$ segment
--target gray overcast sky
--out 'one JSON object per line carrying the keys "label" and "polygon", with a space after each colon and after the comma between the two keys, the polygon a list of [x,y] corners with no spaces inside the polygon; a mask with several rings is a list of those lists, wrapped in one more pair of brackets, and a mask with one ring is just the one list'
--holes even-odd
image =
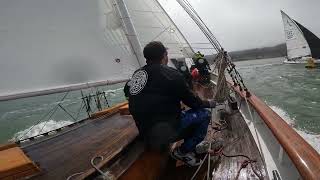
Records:
{"label": "gray overcast sky", "polygon": [[[320,0],[236,0],[189,0],[198,13],[223,46],[229,51],[276,45],[285,41],[282,21],[280,12],[281,8],[285,12],[292,18],[299,22],[320,38],[320,29],[319,14]],[[164,7],[172,17],[177,25],[186,36],[189,41],[194,42],[203,41],[201,36],[199,36],[199,32],[191,23],[186,21],[186,14],[181,13],[180,7],[177,8],[178,4],[173,0],[160,0]]]}

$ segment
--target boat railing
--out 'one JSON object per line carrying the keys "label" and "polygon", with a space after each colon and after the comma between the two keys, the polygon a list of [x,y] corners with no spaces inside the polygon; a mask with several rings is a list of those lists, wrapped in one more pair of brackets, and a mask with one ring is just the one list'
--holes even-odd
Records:
{"label": "boat railing", "polygon": [[[0,96],[0,102],[3,107],[12,107],[18,109],[11,112],[7,112],[2,116],[8,120],[12,121],[13,120],[18,123],[19,120],[28,120],[28,118],[16,118],[10,114],[16,111],[23,114],[23,116],[28,117],[29,116],[34,117],[30,126],[30,122],[24,121],[22,126],[29,127],[24,130],[20,128],[16,129],[10,140],[19,143],[58,132],[67,127],[70,128],[78,124],[82,124],[89,118],[97,112],[116,104],[125,101],[125,98],[121,96],[123,85],[128,79],[121,79],[117,80],[101,81],[77,84],[67,86],[22,93],[4,95]],[[52,125],[52,127],[48,127],[51,119],[55,119],[56,117],[60,120],[67,121],[59,125]],[[115,97],[115,92],[120,94],[121,97]]]}
{"label": "boat railing", "polygon": [[40,96],[46,95],[59,93],[73,91],[78,90],[91,88],[101,86],[111,85],[120,83],[128,81],[128,79],[119,79],[117,80],[111,80],[99,81],[83,83],[70,85],[53,88],[46,89],[34,91],[18,93],[10,94],[0,95],[0,102],[3,101],[13,100],[18,99],[31,97]]}
{"label": "boat railing", "polygon": [[[257,114],[267,127],[278,142],[281,147],[278,148],[278,159],[280,159],[280,163],[283,163],[283,157],[285,153],[295,166],[301,176],[305,179],[318,179],[320,172],[320,157],[319,153],[300,136],[297,132],[266,104],[251,92],[249,98],[248,95],[245,91],[241,91],[238,86],[234,86],[229,80],[228,85],[235,91],[236,95],[240,96],[243,100],[249,104],[248,110],[252,112],[252,110],[257,113]],[[271,142],[265,142],[269,144],[270,147]],[[252,118],[251,121],[255,121]]]}

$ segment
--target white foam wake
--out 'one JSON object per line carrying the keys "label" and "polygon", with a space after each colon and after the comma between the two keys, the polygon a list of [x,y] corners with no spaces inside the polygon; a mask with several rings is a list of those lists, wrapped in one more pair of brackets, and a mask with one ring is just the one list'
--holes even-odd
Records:
{"label": "white foam wake", "polygon": [[122,92],[123,91],[123,87],[117,89],[113,89],[105,91],[105,93],[112,96],[116,96],[116,93]]}
{"label": "white foam wake", "polygon": [[47,132],[52,130],[57,129],[61,127],[66,126],[74,122],[70,121],[60,121],[50,120],[46,122],[42,122],[37,125],[36,124],[33,128],[32,126],[24,130],[20,131],[15,134],[11,140],[13,141],[21,139],[23,139],[35,136],[39,134]]}
{"label": "white foam wake", "polygon": [[237,70],[238,68],[238,70],[243,69],[249,69],[258,68],[272,66],[276,65],[280,65],[283,63],[272,63],[268,64],[251,64],[248,66],[249,65],[242,66],[238,66]]}
{"label": "white foam wake", "polygon": [[[320,134],[318,135],[316,135],[310,134],[304,131],[293,128],[301,136],[319,153],[320,153]],[[294,126],[294,122],[289,116],[287,112],[286,112],[282,109],[276,106],[271,106],[269,107],[273,110],[282,118],[290,125],[293,127]]]}

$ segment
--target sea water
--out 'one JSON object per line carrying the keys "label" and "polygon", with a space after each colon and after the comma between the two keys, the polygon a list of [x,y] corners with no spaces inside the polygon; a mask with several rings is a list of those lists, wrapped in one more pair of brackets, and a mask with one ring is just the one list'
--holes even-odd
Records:
{"label": "sea water", "polygon": [[[283,58],[274,58],[272,59],[265,59],[242,61],[235,62],[236,66],[249,90],[263,100],[308,142],[320,153],[320,69],[306,69],[303,64],[283,64]],[[4,143],[10,140],[21,139],[49,131],[74,122],[74,118],[78,120],[88,117],[83,107],[80,90],[68,93],[64,100],[65,93],[55,94],[39,97],[28,98],[5,102],[0,102],[0,143]],[[121,102],[125,99],[123,93],[123,84],[119,84],[100,88],[99,90],[106,92],[108,103],[111,105]],[[90,89],[83,92],[85,94],[94,93],[95,89]],[[64,112],[61,108],[56,106],[60,104],[70,115]],[[93,100],[92,107],[95,107]]]}
{"label": "sea water", "polygon": [[303,64],[284,64],[283,62],[284,58],[274,58],[272,59],[264,59],[245,61],[241,61],[235,62],[236,66],[243,78],[245,83],[248,87],[248,89],[269,105],[272,109],[290,125],[308,142],[320,153],[320,69],[306,69]]}
{"label": "sea water", "polygon": [[[101,99],[101,103],[103,107],[111,106],[124,101],[125,99],[123,91],[124,83],[102,87],[83,90],[81,95],[81,91],[74,91],[66,93],[61,93],[15,100],[10,101],[0,102],[0,144],[8,141],[13,141],[30,137],[70,124],[74,122],[88,117],[82,97],[82,93],[84,95],[95,94],[97,90],[105,92],[107,101],[107,103],[104,98]],[[92,97],[90,106],[93,112],[98,110],[95,101]],[[61,107],[57,106],[60,104]]]}

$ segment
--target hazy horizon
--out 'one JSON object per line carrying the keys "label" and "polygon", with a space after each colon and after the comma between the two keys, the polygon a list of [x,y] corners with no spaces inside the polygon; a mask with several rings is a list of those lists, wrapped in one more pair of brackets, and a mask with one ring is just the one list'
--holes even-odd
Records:
{"label": "hazy horizon", "polygon": [[[215,0],[188,0],[225,49],[229,51],[234,51],[273,46],[283,43],[285,43],[284,32],[280,10],[282,10],[286,13],[293,19],[297,21],[319,37],[320,37],[320,23],[314,20],[318,14],[318,7],[320,7],[320,1],[314,0],[305,1],[299,0],[272,0],[268,1],[246,0],[241,1],[235,0],[225,0],[221,1]],[[182,32],[190,42],[201,42],[206,41],[203,35],[201,35],[200,31],[193,23],[176,1],[160,0],[160,2],[164,7]]]}

